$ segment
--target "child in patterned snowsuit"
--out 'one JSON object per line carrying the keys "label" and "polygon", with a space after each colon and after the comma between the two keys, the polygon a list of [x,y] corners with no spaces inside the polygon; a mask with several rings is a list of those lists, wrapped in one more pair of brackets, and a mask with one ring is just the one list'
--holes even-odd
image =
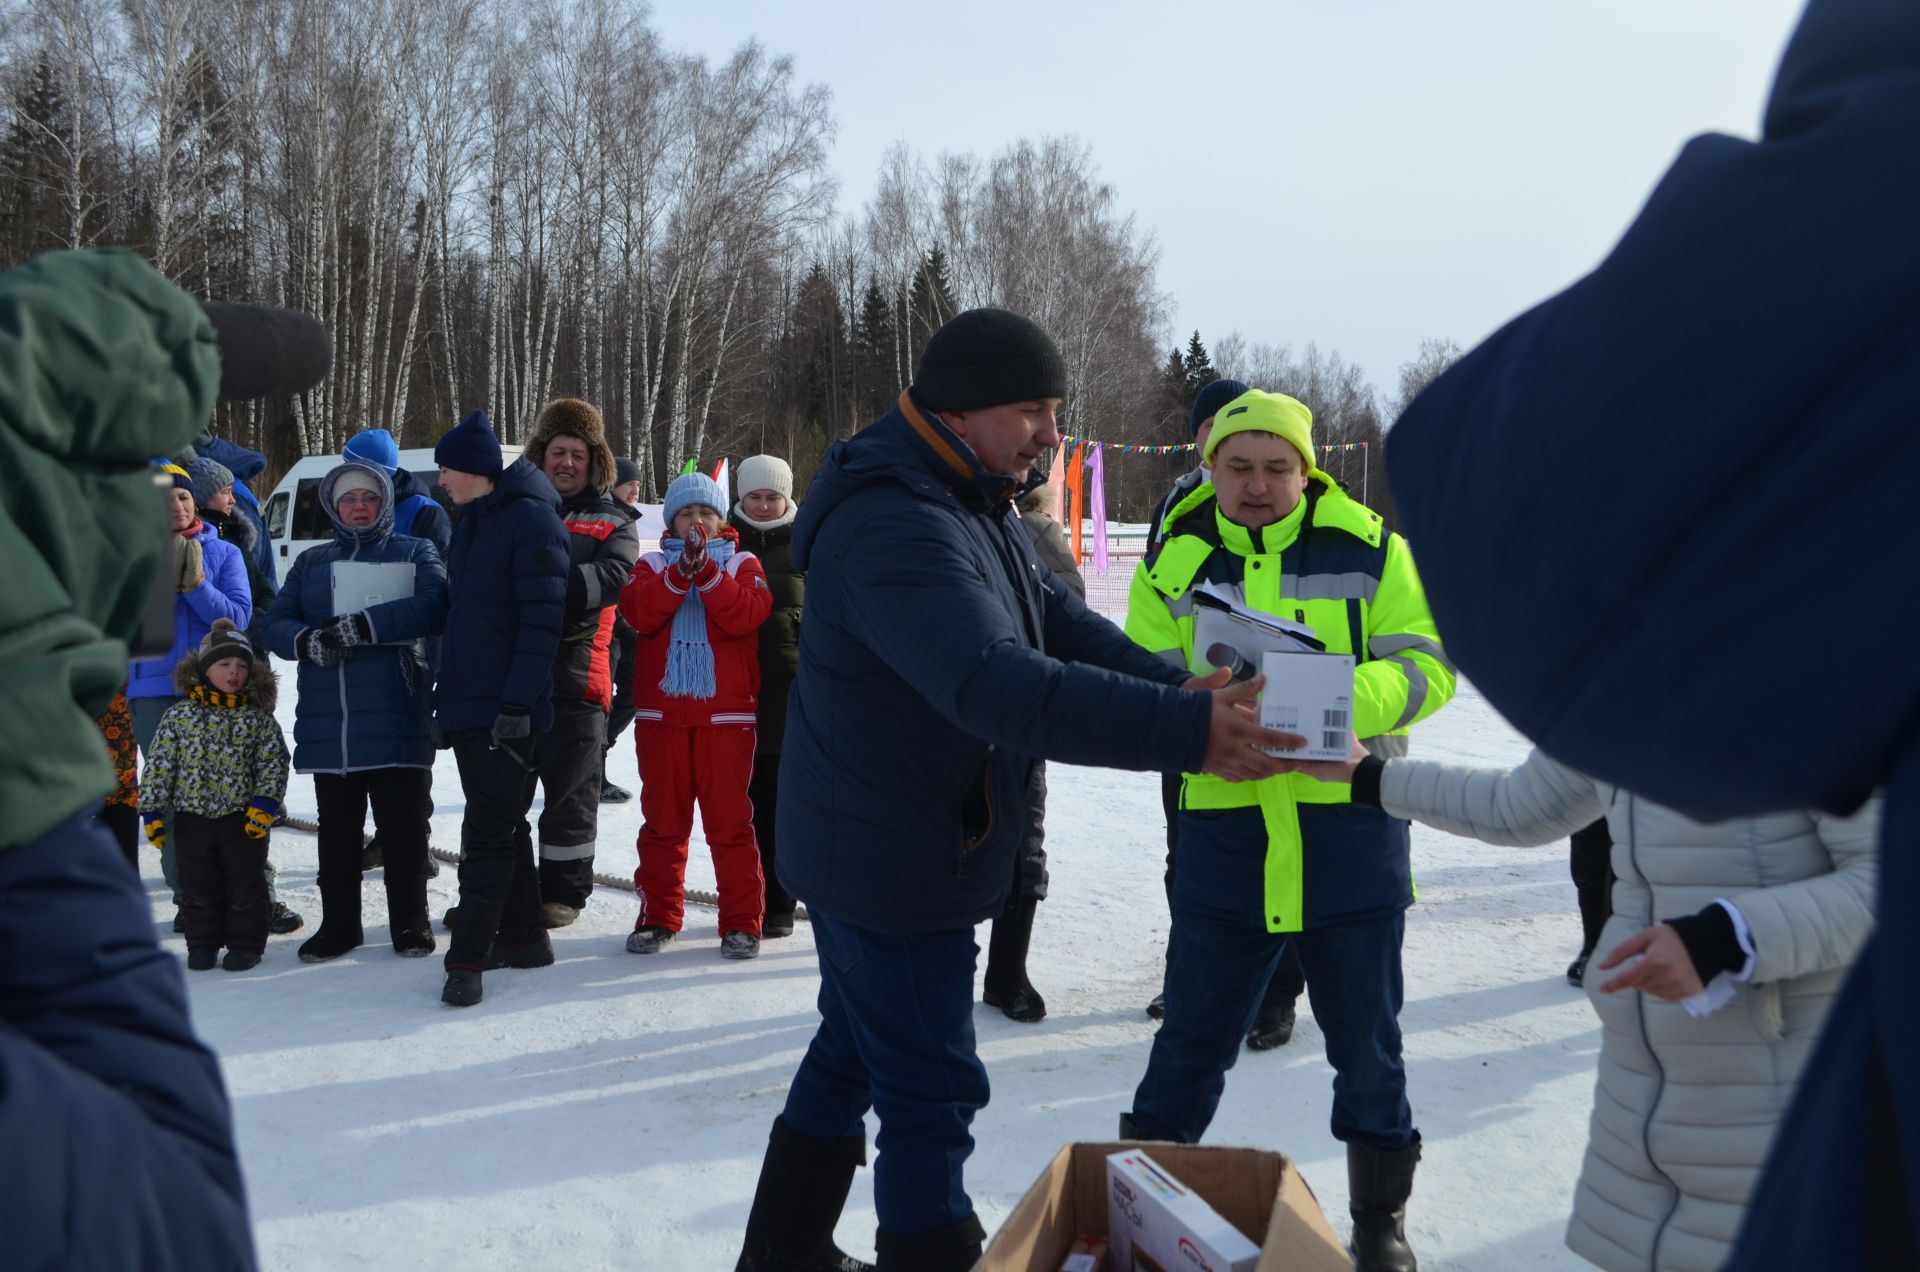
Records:
{"label": "child in patterned snowsuit", "polygon": [[278,687],[269,663],[229,620],[217,620],[197,650],[180,659],[174,682],[184,697],[163,716],[147,759],[141,794],[142,820],[155,847],[164,847],[166,815],[172,814],[183,899],[181,908],[190,970],[210,970],[222,945],[227,949],[224,970],[241,971],[259,964],[268,932],[270,905],[264,874],[268,829],[280,816],[291,760],[273,711]]}

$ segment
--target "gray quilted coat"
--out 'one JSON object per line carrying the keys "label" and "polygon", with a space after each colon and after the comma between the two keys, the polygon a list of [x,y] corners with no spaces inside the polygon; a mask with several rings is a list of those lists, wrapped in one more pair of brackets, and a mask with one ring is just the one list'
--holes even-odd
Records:
{"label": "gray quilted coat", "polygon": [[[1847,819],[1799,811],[1707,825],[1576,773],[1536,750],[1515,770],[1473,769],[1428,762],[1392,759],[1382,773],[1381,802],[1388,813],[1489,843],[1522,846],[1552,844],[1605,813],[1613,840],[1613,912],[1599,942],[1586,990],[1604,1031],[1594,1110],[1566,1244],[1580,1256],[1612,1272],[1711,1272],[1727,1260],[1774,1133],[1844,975],[1871,930],[1879,799]],[[1730,1004],[1703,1020],[1635,990],[1602,996],[1598,964],[1610,949],[1654,922],[1695,912],[1720,897],[1734,903],[1750,927],[1756,954],[1755,971]]]}

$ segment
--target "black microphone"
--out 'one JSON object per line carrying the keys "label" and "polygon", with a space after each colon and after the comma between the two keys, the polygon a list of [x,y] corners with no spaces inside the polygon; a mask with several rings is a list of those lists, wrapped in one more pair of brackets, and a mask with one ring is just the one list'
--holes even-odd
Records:
{"label": "black microphone", "polygon": [[1232,681],[1239,682],[1251,680],[1258,674],[1258,670],[1234,647],[1224,642],[1215,642],[1205,651],[1210,666],[1229,668]]}
{"label": "black microphone", "polygon": [[290,396],[321,383],[331,370],[333,355],[330,335],[323,324],[311,316],[291,310],[255,305],[202,302],[202,307],[215,330],[221,358],[221,374],[218,397],[224,401]]}

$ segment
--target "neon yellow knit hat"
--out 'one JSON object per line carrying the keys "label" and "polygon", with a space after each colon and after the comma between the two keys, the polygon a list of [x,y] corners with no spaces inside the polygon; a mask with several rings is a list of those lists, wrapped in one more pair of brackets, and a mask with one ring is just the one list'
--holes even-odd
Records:
{"label": "neon yellow knit hat", "polygon": [[1216,413],[1203,458],[1210,466],[1223,439],[1238,433],[1259,431],[1277,435],[1292,444],[1305,459],[1308,471],[1313,471],[1315,450],[1312,438],[1312,413],[1304,404],[1289,395],[1251,390],[1233,400]]}

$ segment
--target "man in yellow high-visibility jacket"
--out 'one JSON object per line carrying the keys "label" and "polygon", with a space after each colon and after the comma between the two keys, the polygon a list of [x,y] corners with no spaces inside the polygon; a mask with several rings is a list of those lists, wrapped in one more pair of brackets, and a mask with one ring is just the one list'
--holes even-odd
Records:
{"label": "man in yellow high-visibility jacket", "polygon": [[[1292,773],[1240,785],[1189,774],[1183,784],[1163,1024],[1121,1135],[1195,1143],[1210,1121],[1268,979],[1290,943],[1298,952],[1335,1076],[1332,1132],[1348,1145],[1356,1267],[1367,1272],[1400,1272],[1416,1265],[1404,1237],[1404,1212],[1421,1146],[1406,1095],[1399,1025],[1404,911],[1413,901],[1407,823],[1351,803],[1349,787]],[[1126,630],[1139,644],[1191,669],[1207,670],[1205,652],[1194,650],[1194,588],[1203,581],[1236,593],[1248,607],[1309,624],[1330,652],[1354,654],[1353,732],[1379,754],[1405,754],[1407,728],[1445,705],[1456,688],[1407,545],[1312,464],[1311,413],[1293,398],[1254,390],[1219,410],[1206,450],[1214,477],[1171,510],[1165,543],[1142,562],[1132,586]]]}

